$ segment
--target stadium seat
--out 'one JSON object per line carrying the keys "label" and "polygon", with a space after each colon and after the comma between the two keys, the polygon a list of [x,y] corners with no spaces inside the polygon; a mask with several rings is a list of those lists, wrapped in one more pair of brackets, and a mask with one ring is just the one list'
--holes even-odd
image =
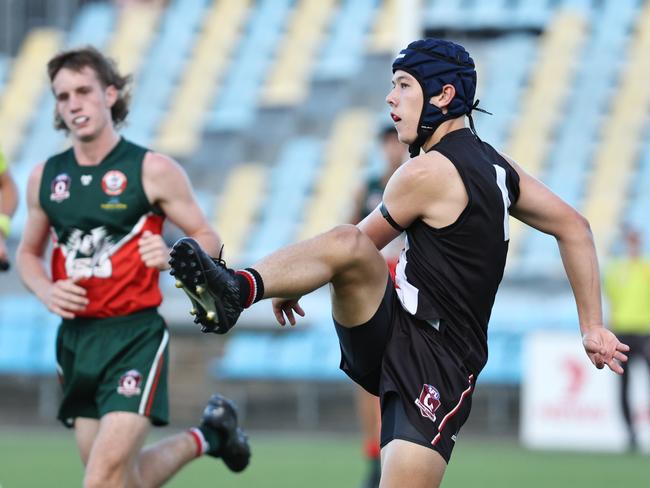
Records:
{"label": "stadium seat", "polygon": [[282,30],[287,21],[291,5],[290,0],[262,0],[255,10],[251,13],[247,32],[232,63],[232,68],[225,78],[223,89],[215,101],[207,123],[207,129],[213,131],[242,130],[252,122],[261,88],[283,34]]}
{"label": "stadium seat", "polygon": [[314,73],[315,78],[319,80],[329,80],[346,79],[358,73],[360,69],[366,44],[366,37],[370,29],[371,22],[376,11],[376,0],[346,0],[335,17],[332,31],[323,48],[323,52]]}
{"label": "stadium seat", "polygon": [[8,160],[12,161],[17,157],[25,136],[28,125],[31,121],[38,103],[45,89],[46,78],[43,67],[47,62],[59,49],[62,36],[60,32],[50,29],[33,29],[25,39],[15,60],[0,97],[0,134],[2,134],[2,144],[3,150]]}
{"label": "stadium seat", "polygon": [[285,146],[279,157],[278,162],[272,169],[269,176],[269,186],[264,198],[259,217],[259,222],[253,230],[254,239],[250,239],[245,261],[254,262],[273,251],[296,240],[298,228],[304,217],[304,208],[320,168],[321,158],[321,144],[313,138],[296,138]]}
{"label": "stadium seat", "polygon": [[173,92],[169,110],[165,114],[158,133],[155,145],[160,151],[183,157],[189,156],[198,148],[207,113],[205,107],[218,96],[222,80],[228,67],[249,9],[249,0],[223,0],[215,1],[207,13],[190,58],[180,77],[179,85]]}
{"label": "stadium seat", "polygon": [[276,61],[273,66],[263,91],[261,103],[266,107],[281,106],[291,106],[302,102],[307,96],[309,89],[308,84],[311,78],[312,61],[316,56],[333,10],[334,4],[333,0],[306,0],[298,3],[292,16],[288,27],[288,31],[280,46]]}
{"label": "stadium seat", "polygon": [[179,0],[172,3],[159,20],[160,28],[158,36],[145,39],[149,47],[147,56],[141,60],[142,68],[138,75],[133,106],[130,116],[130,127],[125,131],[126,135],[144,145],[152,144],[162,118],[166,111],[176,82],[184,68],[187,59],[197,36],[198,29],[207,8],[207,0]]}
{"label": "stadium seat", "polygon": [[26,295],[4,296],[0,301],[0,374],[31,375],[50,375],[56,373],[55,346],[57,330],[60,319],[48,312],[42,304],[34,297]]}
{"label": "stadium seat", "polygon": [[265,192],[265,183],[267,172],[265,167],[258,164],[250,163],[240,165],[233,169],[226,181],[222,193],[215,201],[213,224],[219,231],[225,246],[226,257],[231,266],[239,261],[241,251],[246,244],[246,238],[251,236],[251,228],[254,220],[259,211]]}
{"label": "stadium seat", "polygon": [[[585,18],[574,11],[561,11],[556,16],[543,35],[537,61],[528,87],[522,100],[522,110],[514,126],[505,151],[527,171],[534,176],[539,177],[547,157],[554,126],[558,121],[568,96],[575,69],[575,59],[579,56],[586,34]],[[524,236],[525,227],[519,222],[511,219],[510,234],[510,255],[513,263],[517,263]],[[533,8],[534,15],[541,15]],[[530,2],[537,5],[541,2]]]}
{"label": "stadium seat", "polygon": [[617,91],[619,95],[602,130],[603,137],[595,152],[593,172],[587,187],[584,206],[584,212],[591,223],[597,246],[602,256],[610,251],[626,201],[625,196],[628,190],[636,161],[641,147],[640,143],[650,107],[650,92],[643,80],[650,66],[646,52],[650,46],[650,4],[646,4],[637,17],[636,28],[628,49],[628,60],[622,72]]}
{"label": "stadium seat", "polygon": [[[358,177],[361,173],[362,163],[366,160],[367,141],[371,141],[371,119],[368,111],[360,109],[352,109],[340,115],[334,127],[325,151],[325,160],[323,169],[310,202],[306,206],[304,222],[298,234],[298,241],[307,238],[350,219],[350,207],[358,182]],[[347,194],[347,198],[341,197]]]}

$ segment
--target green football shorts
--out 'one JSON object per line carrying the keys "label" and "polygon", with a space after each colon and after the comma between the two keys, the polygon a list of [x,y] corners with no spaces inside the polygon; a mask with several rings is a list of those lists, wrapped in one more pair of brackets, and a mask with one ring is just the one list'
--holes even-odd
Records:
{"label": "green football shorts", "polygon": [[99,319],[89,318],[79,318],[62,321],[57,338],[57,367],[63,391],[63,398],[57,417],[68,427],[73,427],[75,418],[82,417],[99,419],[107,413],[117,411],[133,412],[150,418],[153,425],[167,425],[169,415],[167,380],[168,376],[168,350],[169,334],[165,322],[155,309],[148,309],[126,316]]}

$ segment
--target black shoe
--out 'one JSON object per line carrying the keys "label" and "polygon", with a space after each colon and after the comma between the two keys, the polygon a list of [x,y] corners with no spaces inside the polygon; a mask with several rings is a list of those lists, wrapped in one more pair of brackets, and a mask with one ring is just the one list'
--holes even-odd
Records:
{"label": "black shoe", "polygon": [[236,407],[233,402],[221,395],[215,394],[211,398],[204,410],[200,427],[215,431],[222,442],[216,449],[211,449],[205,453],[214,457],[220,457],[229,469],[234,472],[239,472],[245,469],[249,463],[251,454],[248,439],[243,430],[237,426],[237,416]]}
{"label": "black shoe", "polygon": [[232,270],[227,268],[224,261],[220,259],[213,259],[203,251],[197,242],[191,238],[185,237],[178,240],[174,245],[170,254],[171,274],[176,277],[176,286],[183,289],[190,299],[192,306],[191,314],[195,316],[194,322],[202,325],[202,331],[224,334],[234,326],[243,308],[240,303],[239,285]]}

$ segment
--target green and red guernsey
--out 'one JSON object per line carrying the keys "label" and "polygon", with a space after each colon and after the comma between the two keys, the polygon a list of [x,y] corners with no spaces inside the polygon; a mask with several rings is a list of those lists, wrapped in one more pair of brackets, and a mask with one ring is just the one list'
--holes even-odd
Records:
{"label": "green and red guernsey", "polygon": [[78,279],[78,284],[86,289],[89,303],[85,310],[75,315],[82,317],[94,317],[101,318],[127,315],[143,309],[157,306],[163,301],[158,284],[159,271],[145,266],[138,249],[138,242],[145,230],[160,235],[164,219],[161,211],[150,204],[145,194],[142,183],[142,165],[147,149],[122,139],[98,166],[81,166],[77,163],[74,152],[70,149],[47,160],[43,171],[39,195],[41,206],[49,218],[54,246],[52,254],[52,280],[71,278]]}

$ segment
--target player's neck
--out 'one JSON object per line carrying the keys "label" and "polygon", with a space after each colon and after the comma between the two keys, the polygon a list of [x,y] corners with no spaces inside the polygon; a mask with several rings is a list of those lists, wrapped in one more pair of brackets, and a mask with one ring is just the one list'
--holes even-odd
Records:
{"label": "player's neck", "polygon": [[456,130],[462,129],[466,127],[465,122],[465,117],[461,116],[444,122],[440,124],[440,125],[423,145],[422,148],[425,152],[427,151],[436,144],[446,135]]}
{"label": "player's neck", "polygon": [[79,140],[73,141],[73,149],[77,163],[81,166],[95,166],[101,163],[101,162],[119,142],[120,138],[119,134],[111,127],[106,130],[102,131],[98,136],[91,141],[86,142]]}

